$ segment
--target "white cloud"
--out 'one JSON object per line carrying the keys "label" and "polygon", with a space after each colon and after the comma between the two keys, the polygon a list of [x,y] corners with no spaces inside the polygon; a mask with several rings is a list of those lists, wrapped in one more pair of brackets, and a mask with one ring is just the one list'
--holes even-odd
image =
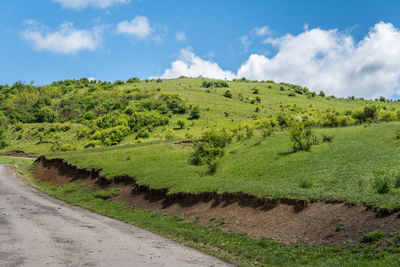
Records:
{"label": "white cloud", "polygon": [[271,33],[269,28],[268,26],[264,26],[260,28],[254,27],[251,33],[252,34],[254,34],[258,36],[263,36],[267,35]]}
{"label": "white cloud", "polygon": [[254,40],[254,39],[258,38],[271,34],[271,32],[268,26],[265,26],[261,27],[255,27],[251,30],[249,34],[244,35],[239,38],[244,48],[244,52],[247,53],[250,47]]}
{"label": "white cloud", "polygon": [[176,41],[181,42],[186,41],[187,38],[186,37],[185,33],[182,31],[177,31],[175,35],[175,37]]}
{"label": "white cloud", "polygon": [[190,50],[186,49],[181,49],[179,59],[175,61],[171,64],[171,68],[167,69],[162,75],[161,78],[176,78],[182,76],[193,77],[204,76],[202,77],[221,79],[232,79],[236,76],[231,72],[222,70],[217,63],[205,60],[193,54]]}
{"label": "white cloud", "polygon": [[32,20],[26,21],[27,28],[22,33],[22,37],[33,44],[34,49],[39,50],[46,50],[54,53],[67,54],[72,54],[82,50],[95,50],[101,45],[101,28],[94,28],[90,30],[81,30],[74,28],[74,24],[69,22],[61,24],[54,32]]}
{"label": "white cloud", "polygon": [[250,79],[263,80],[269,79],[294,83],[318,90],[323,90],[339,96],[346,96],[353,95],[363,97],[376,97],[381,95],[389,97],[394,94],[399,85],[400,73],[400,32],[391,24],[382,22],[375,25],[364,39],[356,44],[351,36],[336,30],[322,30],[318,28],[308,30],[296,36],[288,35],[274,39],[267,39],[266,42],[276,46],[278,50],[277,54],[271,58],[255,54],[251,55],[245,64],[241,66],[237,73],[238,77],[246,77]]}
{"label": "white cloud", "polygon": [[295,36],[288,34],[279,38],[268,38],[264,42],[276,46],[278,50],[274,56],[270,57],[258,54],[252,54],[245,63],[241,65],[236,74],[228,70],[224,70],[216,63],[204,60],[187,50],[181,50],[181,58],[173,62],[171,68],[166,70],[162,77],[167,78],[178,77],[182,75],[193,77],[200,75],[211,78],[228,79],[245,77],[249,79],[282,81],[305,86],[313,90],[321,90],[339,96],[376,97],[380,96],[391,97],[400,90],[400,32],[392,24],[380,22],[376,24],[360,42],[355,42],[349,33],[344,33],[337,30],[324,30],[317,28],[306,30],[302,33]]}
{"label": "white cloud", "polygon": [[136,16],[135,18],[130,21],[125,20],[117,24],[116,31],[121,34],[123,34],[135,36],[140,39],[144,39],[148,37],[154,30],[151,27],[148,18],[143,16]]}
{"label": "white cloud", "polygon": [[116,4],[123,4],[128,3],[132,0],[52,0],[52,1],[60,4],[65,8],[81,9],[89,7],[100,8],[106,8],[112,6]]}

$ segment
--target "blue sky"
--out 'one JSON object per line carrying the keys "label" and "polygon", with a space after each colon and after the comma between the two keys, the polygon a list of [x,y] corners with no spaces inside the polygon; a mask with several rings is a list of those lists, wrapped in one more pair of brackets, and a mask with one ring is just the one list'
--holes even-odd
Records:
{"label": "blue sky", "polygon": [[296,83],[315,89],[320,89],[340,95],[354,95],[368,97],[383,95],[389,97],[398,95],[400,72],[400,64],[391,62],[400,58],[398,29],[400,25],[400,2],[396,1],[264,1],[232,1],[121,0],[1,0],[0,5],[0,83],[12,83],[18,80],[43,84],[56,80],[87,77],[113,81],[117,79],[160,77],[171,78],[178,75],[195,76],[201,75],[216,78],[232,78],[243,76],[253,79],[271,79]]}

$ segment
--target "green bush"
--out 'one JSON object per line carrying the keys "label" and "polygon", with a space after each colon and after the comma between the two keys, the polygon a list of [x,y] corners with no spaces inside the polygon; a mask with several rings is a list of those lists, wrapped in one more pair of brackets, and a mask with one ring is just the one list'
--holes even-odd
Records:
{"label": "green bush", "polygon": [[177,124],[180,128],[181,129],[183,129],[186,123],[185,124],[185,120],[181,119],[178,119]]}
{"label": "green bush", "polygon": [[119,125],[114,127],[97,131],[89,138],[92,140],[97,140],[102,142],[103,144],[108,145],[115,145],[119,143],[123,140],[123,138],[129,134],[129,127],[123,125]]}
{"label": "green bush", "polygon": [[17,131],[17,132],[22,130],[23,129],[23,125],[22,122],[17,122],[15,125],[15,131]]}
{"label": "green bush", "polygon": [[208,88],[211,87],[229,87],[229,84],[225,81],[218,80],[216,81],[209,81],[205,80],[204,82],[203,80],[202,87]]}
{"label": "green bush", "polygon": [[325,142],[323,143],[327,142],[331,143],[333,141],[334,137],[333,135],[329,136],[330,135],[324,135],[323,133],[322,138],[322,142]]}
{"label": "green bush", "polygon": [[196,120],[200,118],[200,110],[199,106],[195,106],[191,109],[190,113],[189,118],[189,120]]}
{"label": "green bush", "polygon": [[308,151],[311,149],[312,145],[314,145],[318,143],[318,141],[315,135],[311,130],[310,128],[305,126],[303,122],[297,121],[296,120],[291,123],[289,131],[291,140],[292,142],[292,147],[293,151]]}
{"label": "green bush", "polygon": [[223,95],[223,96],[228,98],[232,98],[233,96],[232,92],[229,90],[225,91],[225,93]]}
{"label": "green bush", "polygon": [[225,130],[217,131],[213,130],[204,132],[202,136],[202,140],[195,143],[193,152],[192,152],[189,160],[191,164],[197,165],[208,164],[209,173],[215,173],[218,163],[219,159],[224,155],[226,146],[230,143],[232,139],[232,135]]}
{"label": "green bush", "polygon": [[100,145],[102,143],[98,140],[92,140],[88,141],[84,147],[87,148],[94,148]]}

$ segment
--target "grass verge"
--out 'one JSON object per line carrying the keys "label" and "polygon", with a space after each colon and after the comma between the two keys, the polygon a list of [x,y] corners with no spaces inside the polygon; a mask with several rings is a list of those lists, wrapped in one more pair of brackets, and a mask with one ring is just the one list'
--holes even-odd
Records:
{"label": "grass verge", "polygon": [[[241,266],[398,266],[400,262],[400,250],[395,242],[389,246],[382,246],[382,238],[359,244],[350,246],[345,249],[339,248],[292,245],[285,245],[266,238],[254,239],[242,234],[225,232],[214,226],[199,226],[196,221],[185,223],[179,215],[171,216],[165,216],[158,212],[131,208],[120,202],[113,202],[104,197],[98,197],[119,193],[114,190],[96,191],[84,184],[73,183],[63,186],[55,186],[37,180],[29,173],[31,166],[25,162],[20,165],[14,167],[19,173],[23,174],[28,183],[40,190],[50,195],[73,205],[79,206],[100,214],[117,219],[164,236],[223,259]],[[396,241],[398,236],[395,236]]]}

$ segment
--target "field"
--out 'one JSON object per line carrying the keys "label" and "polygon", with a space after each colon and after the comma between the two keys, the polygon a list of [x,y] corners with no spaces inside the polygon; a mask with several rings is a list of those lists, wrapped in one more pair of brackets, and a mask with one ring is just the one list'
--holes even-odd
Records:
{"label": "field", "polygon": [[[397,213],[400,209],[400,103],[383,99],[369,100],[329,96],[290,84],[241,80],[227,82],[214,80],[181,78],[181,79],[107,83],[90,83],[85,80],[57,82],[40,88],[40,94],[28,86],[15,89],[3,87],[2,118],[4,129],[0,139],[4,140],[3,152],[18,150],[45,155],[47,159],[60,158],[79,168],[100,170],[99,175],[111,180],[118,176],[128,176],[138,184],[155,190],[164,189],[170,194],[215,192],[220,194],[226,192],[245,194],[267,199],[291,199],[308,203],[343,203],[376,210],[377,215]],[[195,234],[190,239],[185,231],[203,232],[208,231],[217,238],[247,244],[247,249],[260,240],[250,237],[240,237],[240,233],[230,234],[206,227],[208,218],[199,218],[201,225],[192,226],[188,220],[195,219],[194,215],[187,216],[182,224],[179,219],[171,232],[164,229],[164,217],[155,216],[154,225],[148,225],[153,213],[143,213],[141,219],[121,216],[120,210],[127,208],[106,201],[101,204],[85,189],[68,194],[68,183],[58,187],[40,181],[38,186],[50,194],[107,215],[115,208],[115,218],[137,221],[138,225],[179,240],[186,238],[191,245],[197,247]],[[296,260],[285,258],[291,265],[316,264],[334,259],[335,249],[315,248],[315,255],[302,259],[303,248],[266,241],[258,253],[247,256],[261,265],[268,262],[278,265],[282,250],[287,250]],[[394,264],[398,260],[386,255],[387,250],[378,250],[391,242],[385,239],[386,245],[379,243],[361,259],[341,250],[341,260],[347,259],[355,264],[373,264],[375,256],[384,258]],[[247,260],[244,252],[231,253],[240,248],[230,245],[224,249],[222,245],[217,247],[230,253],[229,260],[246,265],[255,264]],[[193,164],[193,154],[200,149],[204,149],[200,164]],[[295,148],[296,135],[310,147]],[[270,250],[267,258],[260,257],[264,249]],[[332,228],[340,233],[342,225],[338,223]],[[357,233],[354,238],[360,239],[365,233]],[[31,93],[31,99],[23,99],[27,92]],[[211,240],[198,240],[204,244],[211,244]],[[83,195],[88,197],[87,203],[82,200]],[[226,136],[226,143],[220,144]],[[330,256],[322,257],[320,252]],[[182,213],[188,210],[178,209]],[[259,217],[263,211],[257,211]],[[357,246],[356,250],[365,250]],[[276,250],[276,255],[269,254]]]}

